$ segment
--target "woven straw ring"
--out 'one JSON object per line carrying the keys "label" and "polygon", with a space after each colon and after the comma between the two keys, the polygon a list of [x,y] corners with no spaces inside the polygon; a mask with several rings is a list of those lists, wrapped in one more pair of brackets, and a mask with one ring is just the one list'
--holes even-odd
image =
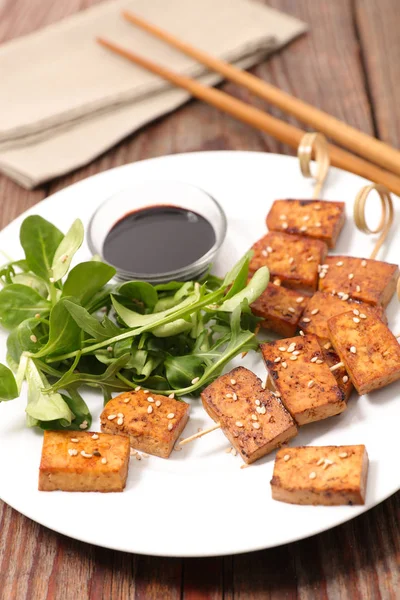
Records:
{"label": "woven straw ring", "polygon": [[[360,231],[369,234],[381,233],[370,258],[374,259],[385,240],[393,222],[394,215],[393,204],[390,192],[384,185],[373,183],[362,188],[358,193],[355,199],[354,206],[354,220],[357,227]],[[366,222],[365,207],[368,196],[372,190],[376,191],[380,200],[382,211],[380,221],[378,225],[375,229],[371,229]]]}
{"label": "woven straw ring", "polygon": [[[314,132],[304,134],[301,140],[298,149],[298,157],[301,171],[304,177],[315,179],[315,186],[313,196],[314,200],[319,197],[329,169],[330,164],[330,160],[327,140],[324,135]],[[311,171],[311,163],[314,152],[317,169],[315,176]]]}

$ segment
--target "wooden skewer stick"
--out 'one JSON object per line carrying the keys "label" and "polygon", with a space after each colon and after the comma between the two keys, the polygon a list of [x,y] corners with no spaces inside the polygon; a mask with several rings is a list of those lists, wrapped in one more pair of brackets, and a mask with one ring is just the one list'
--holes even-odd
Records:
{"label": "wooden skewer stick", "polygon": [[[102,46],[168,81],[177,87],[185,89],[193,96],[198,98],[249,125],[268,134],[282,142],[287,144],[297,149],[305,131],[269,115],[263,111],[247,104],[219,90],[207,87],[195,80],[180,74],[176,73],[106,39],[100,37],[96,40]],[[331,164],[345,170],[365,177],[370,180],[383,184],[400,196],[400,177],[399,177],[329,143],[328,147]]]}
{"label": "wooden skewer stick", "polygon": [[190,442],[195,439],[200,438],[205,435],[220,428],[221,427],[219,423],[216,424],[187,438],[179,442],[179,445],[183,446],[184,445]]}
{"label": "wooden skewer stick", "polygon": [[328,136],[344,147],[393,172],[400,174],[400,151],[377,139],[357,129],[289,94],[251,74],[236,67],[203,51],[176,37],[172,34],[149,22],[137,15],[129,11],[123,11],[124,18],[135,25],[205,65],[212,70],[222,74],[225,78],[243,86],[259,97],[274,105]]}
{"label": "wooden skewer stick", "polygon": [[344,362],[338,362],[338,363],[334,365],[331,368],[330,366],[330,371],[333,372],[342,367],[344,367],[346,366],[342,363]]}

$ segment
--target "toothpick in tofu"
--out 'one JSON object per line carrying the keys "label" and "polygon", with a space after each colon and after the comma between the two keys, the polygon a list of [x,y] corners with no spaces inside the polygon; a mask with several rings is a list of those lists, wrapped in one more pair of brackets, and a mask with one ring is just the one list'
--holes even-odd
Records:
{"label": "toothpick in tofu", "polygon": [[287,503],[305,505],[361,505],[365,503],[368,469],[368,455],[364,445],[320,446],[294,447],[281,449],[277,452],[271,486],[273,499]]}
{"label": "toothpick in tofu", "polygon": [[39,472],[39,491],[53,491],[57,490],[87,492],[120,492],[125,488],[128,471],[130,451],[128,438],[124,436],[84,431],[54,431],[46,430],[44,434],[41,460]]}
{"label": "toothpick in tofu", "polygon": [[222,430],[232,445],[247,464],[253,463],[292,438],[297,434],[297,427],[289,413],[273,392],[263,389],[261,380],[253,373],[244,367],[238,367],[225,375],[221,376],[206,388],[201,394],[203,406],[212,419],[220,424]]}
{"label": "toothpick in tofu", "polygon": [[344,299],[351,298],[373,305],[379,305],[386,307],[394,294],[399,276],[399,269],[397,265],[392,264],[381,261],[344,256],[328,256],[325,261],[326,268],[320,273],[319,290],[323,292],[335,293]]}
{"label": "toothpick in tofu", "polygon": [[286,337],[294,336],[297,330],[299,321],[307,302],[308,298],[301,295],[298,291],[275,285],[270,283],[261,295],[250,307],[254,315],[264,318],[260,325],[264,328]]}
{"label": "toothpick in tofu", "polygon": [[336,380],[324,358],[323,352],[316,336],[312,334],[296,337],[261,344],[261,350],[268,371],[274,385],[280,395],[282,401],[297,423],[299,425],[321,420],[338,414],[346,409],[346,404],[342,390],[338,386]]}
{"label": "toothpick in tofu", "polygon": [[374,314],[369,314],[366,318],[362,318],[353,311],[349,311],[331,318],[328,323],[332,345],[342,361],[351,380],[358,393],[362,395],[390,384],[400,378],[400,346],[397,340],[382,320]]}
{"label": "toothpick in tofu", "polygon": [[325,242],[330,249],[336,245],[337,239],[345,221],[345,205],[343,202],[314,200],[282,199],[284,200],[275,200],[266,218],[267,227],[271,231],[276,231],[305,236]]}
{"label": "toothpick in tofu", "polygon": [[270,232],[253,245],[252,249],[254,253],[249,266],[249,272],[253,273],[263,266],[267,266],[270,271],[272,283],[280,283],[284,286],[305,291],[309,293],[315,291],[318,285],[318,266],[324,263],[327,252],[327,245],[323,242],[304,237],[274,232]]}
{"label": "toothpick in tofu", "polygon": [[172,451],[177,440],[185,427],[189,417],[189,405],[185,402],[149,392],[138,387],[137,391],[126,392],[115,397],[107,403],[100,417],[102,431],[115,434],[123,434],[129,436],[130,446],[136,450],[164,458],[168,458]]}

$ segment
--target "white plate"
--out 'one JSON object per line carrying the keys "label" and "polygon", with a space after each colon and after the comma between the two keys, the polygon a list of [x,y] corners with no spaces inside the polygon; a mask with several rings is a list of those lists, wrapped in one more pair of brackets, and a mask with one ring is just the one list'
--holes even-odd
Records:
{"label": "white plate", "polygon": [[[167,556],[209,556],[243,552],[276,546],[316,534],[353,518],[390,496],[400,487],[400,472],[398,466],[398,423],[400,415],[400,382],[375,393],[359,398],[354,395],[346,412],[336,417],[304,427],[290,445],[365,444],[370,457],[370,465],[366,505],[361,507],[304,507],[272,501],[269,482],[272,474],[274,453],[247,469],[240,470],[241,460],[223,452],[229,445],[222,432],[217,431],[189,445],[166,460],[153,457],[140,462],[132,460],[126,491],[118,494],[38,492],[37,481],[42,439],[42,432],[27,429],[24,424],[25,393],[20,399],[0,405],[0,495],[3,500],[28,517],[54,530],[74,538],[109,548],[138,553]],[[77,216],[87,223],[96,206],[110,195],[138,181],[160,179],[180,180],[201,186],[221,203],[228,216],[228,235],[215,266],[216,274],[223,274],[265,231],[265,217],[273,199],[285,197],[311,197],[312,184],[301,176],[296,158],[276,155],[242,152],[212,152],[170,156],[123,166],[87,179],[61,191],[40,203],[16,220],[0,233],[0,249],[15,257],[21,256],[18,238],[20,224],[27,214],[39,214],[65,231]],[[324,192],[324,198],[347,201],[347,221],[335,252],[369,257],[375,241],[357,231],[352,221],[353,198],[366,180],[332,168]],[[212,423],[196,400],[184,435],[189,435]],[[379,258],[397,263],[400,251],[398,233],[395,228]],[[262,377],[266,374],[261,359],[254,353],[241,362]],[[86,394],[86,398],[95,417],[93,429],[97,429],[102,402],[99,396]],[[395,298],[387,311],[392,330],[400,331]],[[6,334],[0,331],[0,360],[4,362]],[[379,216],[377,202],[369,213],[376,222]],[[87,260],[89,253],[86,247],[79,252],[79,260]],[[395,199],[398,224],[400,203]]]}

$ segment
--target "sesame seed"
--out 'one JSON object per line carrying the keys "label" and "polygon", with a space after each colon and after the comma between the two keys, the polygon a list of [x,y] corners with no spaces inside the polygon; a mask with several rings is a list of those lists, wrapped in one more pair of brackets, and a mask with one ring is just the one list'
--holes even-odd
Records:
{"label": "sesame seed", "polygon": [[269,253],[272,253],[273,251],[272,247],[271,246],[267,246],[267,248],[266,248]]}
{"label": "sesame seed", "polygon": [[256,399],[255,402],[256,405],[259,406],[260,406],[261,403],[259,399]]}
{"label": "sesame seed", "polygon": [[281,363],[283,368],[286,369],[287,367],[287,363],[284,361]]}
{"label": "sesame seed", "polygon": [[243,427],[243,423],[240,421],[236,421],[235,425],[240,428]]}
{"label": "sesame seed", "polygon": [[36,319],[39,319],[40,317],[40,313],[36,313],[35,316]]}
{"label": "sesame seed", "polygon": [[313,256],[309,256],[306,260],[308,261],[306,262],[310,262],[314,260],[314,257]]}
{"label": "sesame seed", "polygon": [[278,358],[274,359],[274,363],[279,363],[281,361],[281,357],[276,357]]}
{"label": "sesame seed", "polygon": [[251,416],[252,420],[257,421],[258,419],[257,415],[256,414],[252,414]]}
{"label": "sesame seed", "polygon": [[302,232],[306,232],[307,230],[307,226],[304,225],[300,227],[299,231]]}
{"label": "sesame seed", "polygon": [[285,352],[287,348],[283,346],[282,346],[278,348],[280,350],[278,351]]}
{"label": "sesame seed", "polygon": [[230,393],[228,393],[224,396],[227,398],[232,398],[232,394]]}
{"label": "sesame seed", "polygon": [[354,315],[359,316],[360,313],[358,309],[354,309],[353,312]]}
{"label": "sesame seed", "polygon": [[352,273],[351,272],[348,276],[348,279],[351,280],[354,278],[354,274]]}
{"label": "sesame seed", "polygon": [[107,417],[110,421],[115,419],[117,416],[116,414],[112,414]]}
{"label": "sesame seed", "polygon": [[235,379],[231,379],[230,381],[231,385],[236,385],[236,380]]}
{"label": "sesame seed", "polygon": [[314,205],[314,210],[321,210],[321,205]]}
{"label": "sesame seed", "polygon": [[279,397],[281,397],[281,393],[279,391],[275,391],[274,393],[275,397],[281,398]]}
{"label": "sesame seed", "polygon": [[319,227],[318,228],[322,227],[322,223],[320,222],[316,222],[315,225],[315,227]]}
{"label": "sesame seed", "polygon": [[315,356],[311,358],[310,362],[314,363],[319,359],[317,358],[319,357]]}
{"label": "sesame seed", "polygon": [[308,385],[308,388],[312,388],[313,387],[315,382],[313,381],[315,380],[310,380],[307,385]]}
{"label": "sesame seed", "polygon": [[225,449],[225,453],[228,454],[230,454],[232,449],[232,447],[229,447]]}
{"label": "sesame seed", "polygon": [[349,294],[345,293],[343,293],[342,296],[342,300],[347,301],[349,298],[350,297]]}
{"label": "sesame seed", "polygon": [[309,476],[310,479],[314,479],[316,478],[316,474],[314,471],[310,473]]}
{"label": "sesame seed", "polygon": [[260,427],[260,423],[256,422],[253,422],[252,424],[254,429],[259,429]]}
{"label": "sesame seed", "polygon": [[360,323],[360,319],[357,317],[353,317],[353,322],[357,324]]}
{"label": "sesame seed", "polygon": [[311,319],[306,317],[303,319],[303,322],[308,323],[312,322],[311,321]]}
{"label": "sesame seed", "polygon": [[294,313],[296,312],[294,308],[293,307],[289,307],[288,310],[289,312]]}
{"label": "sesame seed", "polygon": [[349,379],[350,378],[346,375],[344,375],[342,379],[343,383],[347,383]]}
{"label": "sesame seed", "polygon": [[104,456],[101,460],[102,465],[103,464],[107,464],[107,460]]}
{"label": "sesame seed", "polygon": [[305,215],[303,218],[304,221],[307,221],[311,218],[310,217],[309,215]]}
{"label": "sesame seed", "polygon": [[324,272],[323,270],[320,274],[320,278],[325,278],[326,274],[325,270]]}
{"label": "sesame seed", "polygon": [[150,404],[147,409],[147,413],[150,414],[153,412],[153,408]]}
{"label": "sesame seed", "polygon": [[293,352],[296,346],[296,343],[294,342],[292,342],[289,346],[287,350],[288,354],[289,353]]}
{"label": "sesame seed", "polygon": [[327,264],[322,264],[321,267],[322,269],[327,270],[329,269],[329,265]]}
{"label": "sesame seed", "polygon": [[200,380],[200,377],[194,377],[196,378],[192,379],[191,383],[194,385]]}
{"label": "sesame seed", "polygon": [[170,413],[167,415],[167,419],[173,419],[175,417],[175,413]]}
{"label": "sesame seed", "polygon": [[304,331],[300,330],[299,332],[300,336],[304,337],[305,333],[304,335]]}
{"label": "sesame seed", "polygon": [[289,360],[293,361],[297,360],[298,356],[297,358],[297,355],[293,355],[289,357]]}
{"label": "sesame seed", "polygon": [[99,439],[99,435],[95,433],[90,437],[93,437],[91,438],[95,440]]}
{"label": "sesame seed", "polygon": [[286,220],[287,218],[288,217],[284,214],[281,214],[279,218],[281,219],[279,220]]}
{"label": "sesame seed", "polygon": [[343,264],[343,261],[338,261],[336,264],[336,266],[340,267],[343,266],[344,262]]}
{"label": "sesame seed", "polygon": [[124,421],[124,419],[120,417],[121,418],[118,418],[116,422],[118,426],[119,425],[123,425]]}
{"label": "sesame seed", "polygon": [[37,341],[37,338],[33,333],[30,337],[30,340],[34,343],[38,342]]}
{"label": "sesame seed", "polygon": [[145,394],[148,394],[149,392],[149,390],[143,390],[144,395]]}
{"label": "sesame seed", "polygon": [[317,363],[315,364],[323,364],[323,360],[319,359],[318,358],[315,362]]}
{"label": "sesame seed", "polygon": [[91,458],[93,455],[90,453],[86,453],[83,449],[80,453],[82,457],[87,458]]}
{"label": "sesame seed", "polygon": [[123,413],[119,412],[118,414],[117,412],[117,417],[121,418],[125,418],[124,417]]}
{"label": "sesame seed", "polygon": [[147,400],[149,403],[154,403],[154,401],[153,397],[149,396],[148,395]]}
{"label": "sesame seed", "polygon": [[341,452],[340,454],[339,452],[339,457],[342,458],[346,458],[348,457],[348,453],[346,452]]}
{"label": "sesame seed", "polygon": [[281,284],[281,280],[277,278],[273,281],[273,283],[274,285],[279,287]]}
{"label": "sesame seed", "polygon": [[289,264],[293,264],[294,260],[294,257],[290,257],[289,260]]}
{"label": "sesame seed", "polygon": [[161,402],[162,401],[158,400],[155,402],[155,406],[157,407],[161,406]]}
{"label": "sesame seed", "polygon": [[331,344],[332,343],[328,342],[324,345],[324,349],[329,350],[331,348]]}
{"label": "sesame seed", "polygon": [[170,432],[173,428],[173,425],[174,424],[170,423],[168,425],[168,429]]}
{"label": "sesame seed", "polygon": [[366,267],[367,263],[366,259],[365,261],[364,259],[361,263],[362,268],[363,267]]}
{"label": "sesame seed", "polygon": [[112,352],[113,350],[112,346],[108,346],[107,349],[108,352]]}
{"label": "sesame seed", "polygon": [[81,430],[87,429],[88,425],[88,424],[87,420],[84,420],[79,426]]}
{"label": "sesame seed", "polygon": [[262,250],[261,253],[262,256],[267,257],[268,257],[268,252],[266,250]]}
{"label": "sesame seed", "polygon": [[70,438],[70,441],[74,443],[80,442],[79,441],[79,439],[77,438]]}
{"label": "sesame seed", "polygon": [[359,292],[361,292],[361,288],[358,284],[356,287],[356,291]]}
{"label": "sesame seed", "polygon": [[318,314],[319,310],[317,307],[315,310],[314,308],[311,312],[311,315],[315,315]]}
{"label": "sesame seed", "polygon": [[76,456],[78,453],[79,452],[75,449],[68,449],[68,454],[71,456]]}
{"label": "sesame seed", "polygon": [[295,350],[294,352],[293,350],[293,355],[296,356],[300,355],[300,351],[299,350]]}
{"label": "sesame seed", "polygon": [[299,303],[303,302],[304,301],[304,297],[299,296],[299,297],[296,298],[296,302]]}
{"label": "sesame seed", "polygon": [[363,313],[360,313],[360,318],[365,319],[368,317]]}
{"label": "sesame seed", "polygon": [[233,401],[237,401],[238,399],[238,397],[236,393],[233,393],[232,396]]}
{"label": "sesame seed", "polygon": [[124,399],[123,402],[126,404],[130,402],[130,397],[128,397]]}
{"label": "sesame seed", "polygon": [[54,277],[50,277],[49,279],[50,283],[54,283],[55,281]]}
{"label": "sesame seed", "polygon": [[142,458],[140,454],[136,454],[135,456],[136,460],[140,461]]}
{"label": "sesame seed", "polygon": [[321,457],[318,461],[317,464],[317,466],[321,466],[323,463],[324,465],[325,459]]}
{"label": "sesame seed", "polygon": [[355,346],[351,346],[350,348],[350,352],[354,354],[356,354],[357,350]]}
{"label": "sesame seed", "polygon": [[264,389],[265,391],[266,387],[266,382],[262,382],[261,386],[263,390]]}
{"label": "sesame seed", "polygon": [[136,456],[137,452],[138,451],[134,450],[131,446],[130,451],[130,455],[132,456]]}
{"label": "sesame seed", "polygon": [[141,386],[137,386],[134,391],[137,392],[141,390]]}
{"label": "sesame seed", "polygon": [[287,229],[288,228],[288,224],[285,222],[282,223],[282,228],[285,229]]}
{"label": "sesame seed", "polygon": [[324,464],[323,468],[324,470],[328,468],[330,465],[334,464],[334,461],[328,460],[330,459],[326,459],[324,460]]}
{"label": "sesame seed", "polygon": [[290,459],[290,455],[286,454],[283,458],[285,462],[289,461]]}
{"label": "sesame seed", "polygon": [[234,457],[235,456],[237,455],[237,450],[234,448],[232,448],[231,453]]}
{"label": "sesame seed", "polygon": [[260,407],[260,414],[266,414],[266,408],[264,405]]}

